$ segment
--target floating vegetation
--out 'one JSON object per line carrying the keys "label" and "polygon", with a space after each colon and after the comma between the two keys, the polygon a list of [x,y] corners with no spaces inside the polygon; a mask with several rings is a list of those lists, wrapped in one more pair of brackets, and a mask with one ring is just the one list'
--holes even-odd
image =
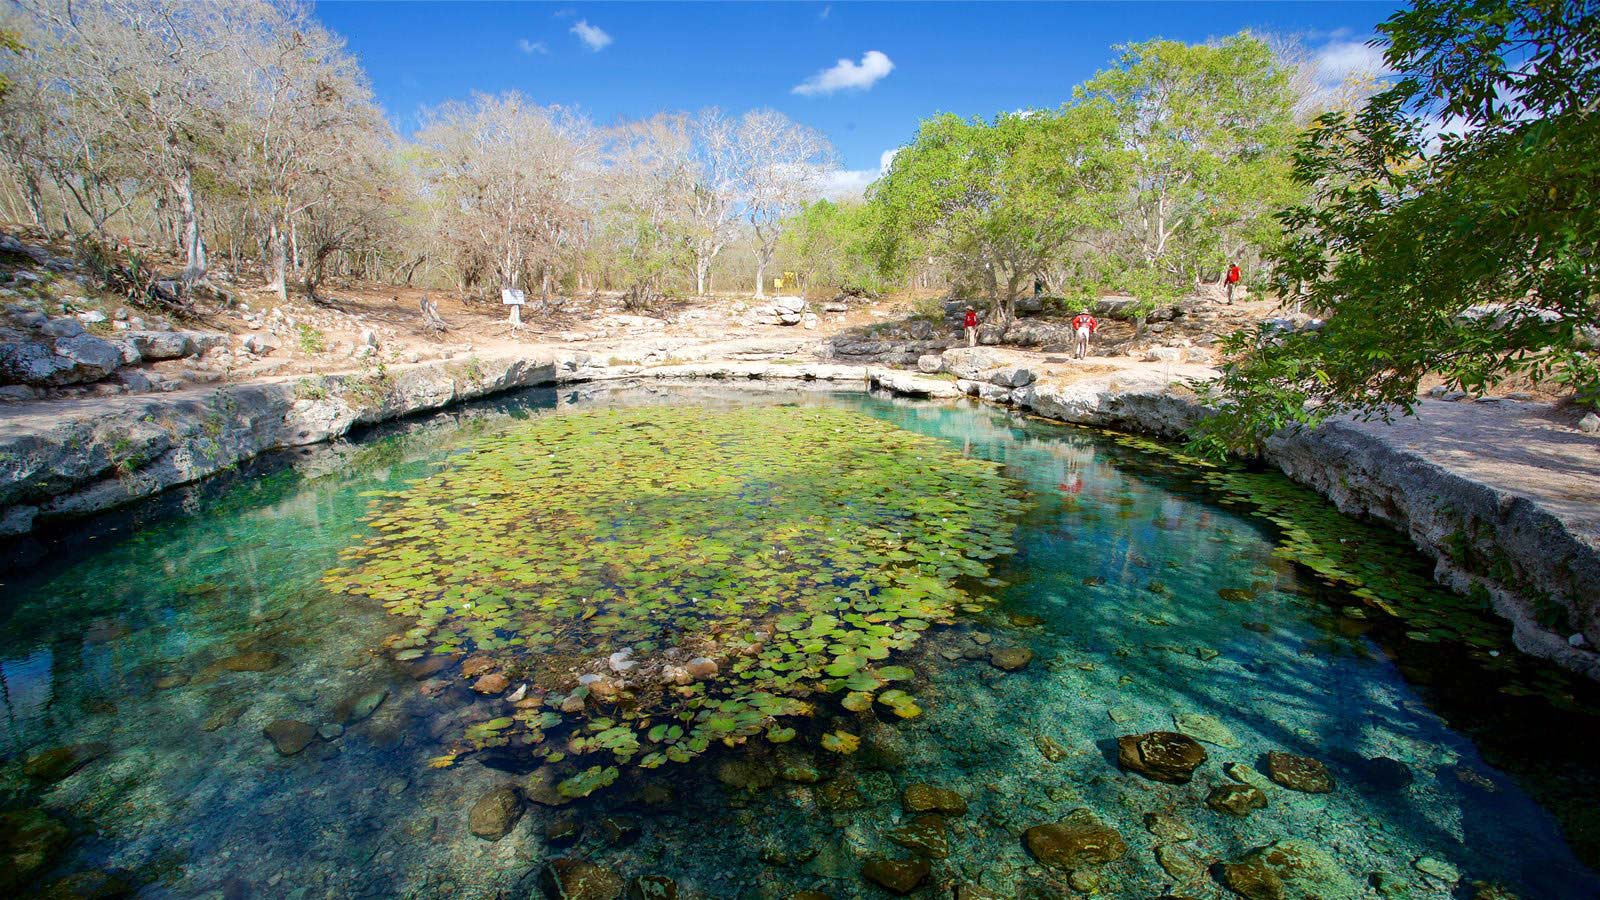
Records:
{"label": "floating vegetation", "polygon": [[[1010,533],[1021,502],[995,464],[962,456],[949,445],[845,409],[799,407],[775,410],[633,409],[544,417],[482,441],[444,470],[397,492],[380,492],[367,519],[371,535],[323,579],[333,589],[379,601],[412,626],[389,645],[397,660],[467,654],[462,673],[481,694],[511,691],[512,713],[467,727],[460,746],[433,762],[445,766],[469,750],[511,746],[571,769],[559,792],[575,798],[607,786],[625,763],[646,768],[690,760],[718,742],[731,746],[760,735],[778,744],[797,737],[783,718],[810,715],[820,695],[837,694],[844,709],[865,713],[875,702],[900,719],[923,712],[905,686],[915,673],[887,660],[931,626],[983,608],[991,560],[1011,552]],[[821,738],[828,750],[854,752],[859,739],[839,731]]]}

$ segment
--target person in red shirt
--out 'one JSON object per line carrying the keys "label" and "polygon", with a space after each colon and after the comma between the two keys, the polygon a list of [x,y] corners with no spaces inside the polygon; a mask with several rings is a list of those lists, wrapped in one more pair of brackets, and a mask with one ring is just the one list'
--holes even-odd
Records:
{"label": "person in red shirt", "polygon": [[1098,325],[1096,318],[1091,315],[1088,310],[1084,309],[1071,320],[1071,327],[1076,337],[1075,358],[1082,359],[1087,356],[1089,342],[1092,335],[1097,331]]}
{"label": "person in red shirt", "polygon": [[977,315],[973,307],[968,306],[965,311],[964,321],[963,325],[968,347],[976,346],[976,333],[978,322]]}
{"label": "person in red shirt", "polygon": [[1227,303],[1230,304],[1233,302],[1235,286],[1240,280],[1240,270],[1237,264],[1235,263],[1229,266],[1225,279],[1227,291]]}

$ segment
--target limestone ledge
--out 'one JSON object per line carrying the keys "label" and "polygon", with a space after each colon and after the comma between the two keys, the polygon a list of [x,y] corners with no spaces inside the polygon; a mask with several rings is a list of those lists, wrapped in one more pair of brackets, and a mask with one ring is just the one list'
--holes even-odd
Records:
{"label": "limestone ledge", "polygon": [[[941,400],[972,396],[1064,422],[1177,438],[1208,413],[1181,383],[1147,373],[1121,373],[1060,384],[1039,381],[1012,389],[989,380],[931,378],[902,370],[834,364],[790,364],[736,361],[654,366],[603,366],[581,351],[538,351],[504,356],[483,356],[397,367],[384,374],[344,374],[26,408],[0,418],[0,535],[25,534],[40,522],[87,515],[203,478],[264,452],[332,440],[354,428],[516,389],[565,383],[626,380],[807,381]],[[1269,440],[1266,458],[1292,478],[1317,490],[1348,515],[1370,516],[1401,530],[1436,561],[1436,578],[1463,593],[1478,585],[1487,590],[1497,612],[1513,623],[1519,648],[1600,679],[1600,656],[1541,625],[1537,609],[1559,603],[1593,646],[1600,643],[1600,547],[1536,502],[1433,465],[1415,453],[1390,447],[1376,434],[1334,423],[1312,432],[1287,432]]]}

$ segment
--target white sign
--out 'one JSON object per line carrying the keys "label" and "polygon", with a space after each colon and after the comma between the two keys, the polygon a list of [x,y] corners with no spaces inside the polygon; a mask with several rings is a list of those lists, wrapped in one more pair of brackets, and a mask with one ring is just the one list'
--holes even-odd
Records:
{"label": "white sign", "polygon": [[525,304],[525,292],[520,289],[502,289],[502,301],[503,305],[518,306]]}

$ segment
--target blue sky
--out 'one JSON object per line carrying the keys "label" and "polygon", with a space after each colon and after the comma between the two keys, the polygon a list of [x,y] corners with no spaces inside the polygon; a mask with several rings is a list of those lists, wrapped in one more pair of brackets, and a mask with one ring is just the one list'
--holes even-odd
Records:
{"label": "blue sky", "polygon": [[692,110],[712,105],[736,112],[767,105],[825,133],[834,144],[844,168],[840,182],[871,180],[885,152],[908,142],[920,119],[941,112],[985,116],[1021,108],[1057,106],[1070,96],[1071,88],[1110,62],[1116,44],[1159,37],[1196,42],[1244,29],[1296,36],[1320,59],[1330,79],[1374,57],[1362,44],[1398,4],[1390,2],[1070,3],[580,3],[358,2],[319,0],[315,13],[358,54],[388,115],[402,134],[415,130],[421,108],[477,92],[521,91],[540,103],[577,107],[600,126],[665,110]]}

